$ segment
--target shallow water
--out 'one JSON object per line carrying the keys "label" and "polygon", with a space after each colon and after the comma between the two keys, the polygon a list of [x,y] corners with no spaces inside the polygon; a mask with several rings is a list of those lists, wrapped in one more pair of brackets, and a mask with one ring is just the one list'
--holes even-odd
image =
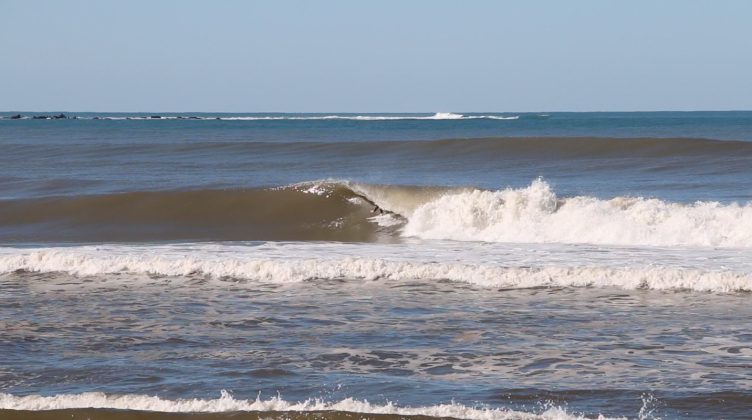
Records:
{"label": "shallow water", "polygon": [[629,290],[608,287],[503,289],[485,288],[450,281],[324,280],[285,284],[192,277],[148,277],[131,275],[78,277],[52,273],[16,273],[2,276],[3,353],[7,361],[0,377],[4,390],[19,394],[76,394],[93,390],[116,394],[158,395],[164,399],[212,397],[225,388],[239,399],[271,398],[279,392],[285,400],[295,401],[318,397],[332,402],[350,398],[409,406],[433,405],[451,401],[471,406],[478,404],[528,411],[544,400],[567,406],[570,411],[614,416],[638,414],[645,394],[654,397],[660,413],[685,413],[694,417],[743,415],[746,407],[707,403],[722,392],[748,401],[752,381],[749,294],[690,293],[681,291]]}

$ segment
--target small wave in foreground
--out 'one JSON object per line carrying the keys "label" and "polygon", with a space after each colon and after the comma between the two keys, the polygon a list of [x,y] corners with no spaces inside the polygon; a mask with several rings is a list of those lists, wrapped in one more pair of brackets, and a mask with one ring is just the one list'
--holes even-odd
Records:
{"label": "small wave in foreground", "polygon": [[446,280],[486,288],[521,289],[543,287],[613,287],[627,289],[683,290],[714,292],[752,292],[751,268],[743,253],[713,254],[708,259],[706,254],[679,253],[659,258],[654,256],[650,249],[570,249],[566,247],[548,249],[514,246],[477,246],[461,250],[450,243],[432,246],[362,245],[305,243],[237,245],[205,244],[130,246],[111,245],[43,248],[0,248],[0,275],[18,272],[61,273],[77,276],[101,276],[105,278],[120,274],[133,274],[148,282],[150,277],[229,279],[234,281],[290,284],[319,280],[336,280],[401,283]]}
{"label": "small wave in foreground", "polygon": [[235,412],[256,412],[259,418],[308,418],[302,413],[318,413],[317,418],[339,418],[351,413],[358,415],[385,419],[431,417],[482,420],[557,420],[584,419],[585,417],[568,413],[565,409],[558,407],[545,408],[539,413],[515,411],[504,409],[476,408],[454,403],[422,407],[401,407],[390,403],[379,405],[348,398],[337,402],[327,402],[320,400],[308,400],[301,402],[288,402],[279,397],[273,397],[267,400],[259,398],[252,400],[235,399],[227,391],[222,391],[219,399],[188,399],[170,400],[152,396],[138,395],[108,395],[97,392],[70,395],[44,396],[33,395],[20,397],[9,394],[0,394],[0,410],[25,410],[29,416],[34,416],[30,412],[46,410],[71,410],[92,408],[99,409],[129,410],[150,412],[149,417],[161,418],[157,413],[212,413]]}

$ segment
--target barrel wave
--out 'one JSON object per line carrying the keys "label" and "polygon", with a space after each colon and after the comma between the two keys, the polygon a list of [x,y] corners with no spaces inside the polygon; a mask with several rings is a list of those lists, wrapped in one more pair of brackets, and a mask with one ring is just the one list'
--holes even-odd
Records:
{"label": "barrel wave", "polygon": [[752,247],[752,204],[711,202],[677,203],[654,198],[622,197],[603,199],[587,196],[559,197],[552,186],[538,178],[525,188],[492,190],[451,187],[428,187],[362,184],[346,181],[314,181],[278,187],[230,190],[160,191],[86,196],[7,200],[0,204],[0,230],[5,238],[17,241],[99,241],[122,242],[152,240],[324,240],[358,242],[399,242],[406,238],[517,243],[577,243],[649,246]]}

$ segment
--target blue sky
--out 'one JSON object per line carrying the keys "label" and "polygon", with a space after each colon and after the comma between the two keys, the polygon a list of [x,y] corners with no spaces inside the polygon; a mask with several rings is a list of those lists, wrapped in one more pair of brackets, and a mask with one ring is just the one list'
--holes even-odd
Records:
{"label": "blue sky", "polygon": [[752,0],[522,1],[147,1],[0,1],[0,110],[139,111],[316,112],[694,110],[752,109]]}

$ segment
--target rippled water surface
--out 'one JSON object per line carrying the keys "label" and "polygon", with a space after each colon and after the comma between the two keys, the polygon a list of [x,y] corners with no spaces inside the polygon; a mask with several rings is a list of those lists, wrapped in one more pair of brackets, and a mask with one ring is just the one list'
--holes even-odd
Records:
{"label": "rippled water surface", "polygon": [[543,400],[566,404],[575,411],[616,415],[639,412],[644,393],[659,399],[658,410],[668,413],[743,415],[742,406],[707,405],[715,393],[745,394],[752,384],[752,339],[748,320],[752,315],[747,294],[722,294],[600,288],[538,288],[514,290],[480,288],[448,281],[324,280],[282,285],[197,277],[96,276],[81,278],[58,274],[19,273],[2,276],[1,316],[4,333],[0,350],[6,359],[0,379],[4,389],[19,394],[79,393],[92,390],[186,398],[214,395],[224,388],[243,398],[280,395],[291,400],[319,397],[332,401],[350,397],[412,405],[435,404],[452,400],[471,405],[478,402],[523,408]]}

